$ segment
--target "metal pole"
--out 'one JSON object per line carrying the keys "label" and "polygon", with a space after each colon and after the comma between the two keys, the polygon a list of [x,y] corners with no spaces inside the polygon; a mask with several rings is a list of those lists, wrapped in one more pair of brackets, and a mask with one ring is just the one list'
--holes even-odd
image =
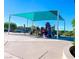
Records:
{"label": "metal pole", "polygon": [[27,28],[28,26],[28,18],[27,20]]}
{"label": "metal pole", "polygon": [[8,35],[10,31],[10,23],[11,15],[9,15],[9,19],[8,30]]}
{"label": "metal pole", "polygon": [[34,26],[34,21],[32,19],[32,26]]}
{"label": "metal pole", "polygon": [[64,33],[65,31],[65,19],[64,21]]}
{"label": "metal pole", "polygon": [[24,23],[24,30],[23,28],[24,32],[24,36],[25,34],[26,28]]}
{"label": "metal pole", "polygon": [[59,30],[59,10],[57,13],[57,38],[58,40]]}
{"label": "metal pole", "polygon": [[34,22],[32,18],[32,24],[31,31],[35,30],[34,29]]}

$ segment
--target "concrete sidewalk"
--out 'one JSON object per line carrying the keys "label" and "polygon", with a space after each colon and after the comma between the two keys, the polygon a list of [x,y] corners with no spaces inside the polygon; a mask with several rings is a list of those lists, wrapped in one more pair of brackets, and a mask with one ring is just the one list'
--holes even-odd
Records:
{"label": "concrete sidewalk", "polygon": [[[72,44],[68,42],[56,41],[10,41],[6,43],[5,48],[5,52],[7,52],[14,55],[19,57],[23,59],[62,59],[62,55],[64,47],[65,47],[69,45],[73,45]],[[5,59],[6,59],[6,58],[5,57]],[[16,58],[15,57],[15,59],[16,59]]]}
{"label": "concrete sidewalk", "polygon": [[9,33],[4,33],[4,43],[5,41],[4,46],[5,50],[4,48],[5,52],[5,59],[62,59],[63,49],[67,47],[67,46],[71,46],[73,44],[69,41],[59,40],[53,39],[39,38],[34,37],[27,34],[25,36],[24,33],[10,33],[10,35],[7,34]]}
{"label": "concrete sidewalk", "polygon": [[[54,39],[50,38],[52,39],[46,38],[38,37],[31,35],[27,33],[23,34],[25,33],[10,33],[9,36],[7,32],[5,33],[4,34],[4,41],[41,41],[39,40],[46,41],[62,41],[62,40],[56,39]],[[63,42],[64,41],[66,40],[63,40]]]}
{"label": "concrete sidewalk", "polygon": [[11,54],[7,52],[5,52],[4,55],[4,59],[21,59],[21,58]]}

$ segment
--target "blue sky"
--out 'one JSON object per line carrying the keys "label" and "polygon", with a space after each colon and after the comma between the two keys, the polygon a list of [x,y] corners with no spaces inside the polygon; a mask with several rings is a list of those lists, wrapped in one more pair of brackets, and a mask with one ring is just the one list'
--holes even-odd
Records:
{"label": "blue sky", "polygon": [[[41,11],[58,10],[59,10],[61,16],[65,19],[66,23],[66,30],[72,30],[72,26],[71,22],[72,20],[75,16],[75,11],[74,0],[5,0],[4,3],[4,15],[5,19],[4,17],[5,20],[3,21],[7,22],[8,20],[9,14],[23,13],[26,12]],[[11,19],[11,21],[15,23],[19,26],[19,25],[23,26],[23,24],[27,24],[26,21],[26,19],[18,17],[14,17],[14,15]],[[37,21],[33,23],[37,26],[44,26],[45,24],[45,22],[48,22],[46,21],[50,22],[51,25],[53,25],[51,26],[56,25],[56,21],[51,20],[53,21],[47,21],[49,20],[45,21]],[[63,30],[63,21],[58,22],[61,23],[59,25],[59,29],[62,30]],[[29,26],[31,26],[32,22],[30,20],[29,22]]]}

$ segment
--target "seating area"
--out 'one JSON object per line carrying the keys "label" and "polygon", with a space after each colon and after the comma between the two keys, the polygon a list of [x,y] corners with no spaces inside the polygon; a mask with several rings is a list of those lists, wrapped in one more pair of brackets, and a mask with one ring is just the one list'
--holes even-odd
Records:
{"label": "seating area", "polygon": [[51,27],[50,23],[48,21],[45,25],[45,27],[40,27],[42,28],[32,26],[31,30],[30,35],[34,35],[38,37],[43,37],[46,38],[44,37],[50,38],[55,36],[56,35],[55,26]]}

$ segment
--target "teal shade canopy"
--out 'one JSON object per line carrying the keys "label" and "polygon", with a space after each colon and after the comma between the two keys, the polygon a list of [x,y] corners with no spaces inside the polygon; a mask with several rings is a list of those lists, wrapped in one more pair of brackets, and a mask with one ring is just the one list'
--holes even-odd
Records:
{"label": "teal shade canopy", "polygon": [[[36,21],[40,21],[44,20],[42,21],[47,20],[57,20],[57,17],[58,11],[41,11],[37,12],[32,12],[24,13],[12,14],[12,16],[16,16],[25,18],[29,20]],[[59,20],[64,20],[60,15],[59,16]]]}

